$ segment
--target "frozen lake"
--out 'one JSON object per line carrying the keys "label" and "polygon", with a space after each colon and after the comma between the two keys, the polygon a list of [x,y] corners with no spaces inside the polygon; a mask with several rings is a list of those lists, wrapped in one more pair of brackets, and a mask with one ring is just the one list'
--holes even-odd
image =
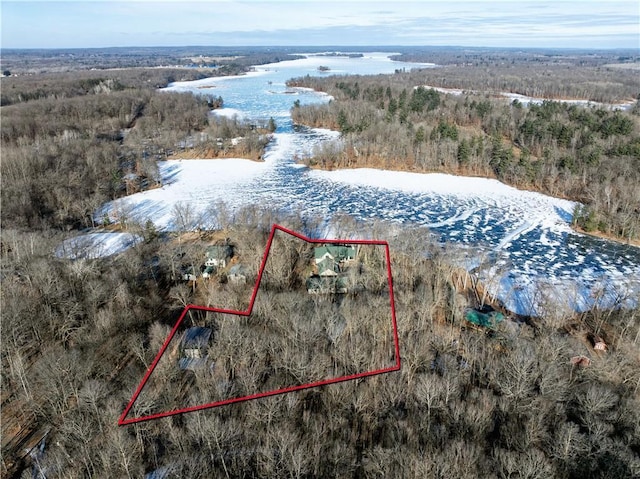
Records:
{"label": "frozen lake", "polygon": [[108,204],[96,215],[108,214],[115,220],[122,212],[143,223],[150,218],[159,228],[172,229],[184,226],[176,224],[175,207],[189,205],[192,226],[215,227],[213,209],[222,201],[232,208],[255,204],[286,210],[296,210],[309,217],[323,217],[330,226],[332,216],[347,214],[363,222],[384,221],[397,228],[421,226],[428,228],[440,241],[450,243],[458,253],[460,263],[469,269],[477,268],[478,274],[511,310],[524,314],[541,313],[547,308],[585,309],[597,303],[604,306],[616,303],[633,304],[640,296],[640,249],[575,233],[569,228],[574,203],[531,192],[516,190],[495,180],[374,170],[317,171],[308,169],[296,163],[296,157],[309,155],[318,144],[340,140],[337,132],[293,126],[289,111],[297,99],[302,105],[330,101],[327,96],[307,90],[286,88],[285,81],[293,77],[324,74],[317,71],[320,65],[330,67],[328,74],[359,74],[392,73],[397,69],[433,66],[390,61],[387,54],[367,54],[362,58],[311,56],[306,59],[261,66],[249,75],[173,83],[168,90],[223,96],[225,108],[217,114],[240,116],[247,119],[275,119],[278,129],[261,164],[240,159],[163,161],[159,166],[165,180],[163,188],[139,193]]}

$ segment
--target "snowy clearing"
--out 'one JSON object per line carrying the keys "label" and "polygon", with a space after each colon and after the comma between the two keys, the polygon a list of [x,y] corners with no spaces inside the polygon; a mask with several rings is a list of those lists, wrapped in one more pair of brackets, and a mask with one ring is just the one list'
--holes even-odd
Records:
{"label": "snowy clearing", "polygon": [[128,233],[112,232],[94,232],[68,239],[63,242],[56,248],[55,256],[59,258],[76,259],[94,259],[111,256],[122,252],[134,246],[142,240],[142,237]]}
{"label": "snowy clearing", "polygon": [[211,208],[222,202],[232,205],[237,203],[236,199],[245,196],[241,193],[267,168],[267,164],[244,159],[216,159],[212,160],[172,160],[157,162],[163,183],[163,187],[142,192],[107,203],[95,213],[96,220],[101,220],[106,216],[112,223],[133,222],[144,224],[150,219],[160,230],[186,230],[205,225],[215,227],[207,218],[211,217]]}
{"label": "snowy clearing", "polygon": [[[507,92],[497,92],[496,95],[512,101],[517,100],[524,106],[532,104],[540,105],[545,101],[552,101],[585,107],[598,107],[615,110],[625,110],[630,109],[635,105],[636,101],[632,100],[614,104],[597,102],[588,100],[576,99],[549,99],[536,97],[532,97],[520,94]],[[464,94],[475,95],[490,94],[491,92],[486,91],[467,90],[452,88],[437,87],[428,85],[421,85],[421,87],[434,90],[440,93],[456,96],[460,96]]]}

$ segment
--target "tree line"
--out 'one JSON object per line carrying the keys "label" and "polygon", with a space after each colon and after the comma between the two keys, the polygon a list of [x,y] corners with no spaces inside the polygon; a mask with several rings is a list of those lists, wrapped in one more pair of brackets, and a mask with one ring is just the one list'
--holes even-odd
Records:
{"label": "tree line", "polygon": [[281,47],[277,49],[266,47],[194,47],[133,47],[99,48],[49,49],[3,49],[0,69],[12,75],[26,76],[66,72],[85,72],[93,70],[129,69],[178,69],[185,72],[194,71],[201,75],[212,76],[241,74],[250,70],[253,65],[272,63],[299,58],[290,47]]}

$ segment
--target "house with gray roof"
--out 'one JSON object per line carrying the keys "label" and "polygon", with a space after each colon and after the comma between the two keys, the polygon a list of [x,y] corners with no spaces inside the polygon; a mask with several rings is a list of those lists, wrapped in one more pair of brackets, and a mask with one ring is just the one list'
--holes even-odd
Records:
{"label": "house with gray roof", "polygon": [[208,362],[208,355],[207,351],[212,332],[211,328],[201,327],[191,327],[185,331],[184,335],[180,344],[180,351],[179,368],[183,370],[194,370],[204,367]]}

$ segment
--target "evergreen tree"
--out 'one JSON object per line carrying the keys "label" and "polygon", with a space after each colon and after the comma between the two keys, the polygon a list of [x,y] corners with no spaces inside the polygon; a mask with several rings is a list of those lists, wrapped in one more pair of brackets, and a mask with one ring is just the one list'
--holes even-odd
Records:
{"label": "evergreen tree", "polygon": [[276,131],[277,127],[275,120],[271,116],[268,122],[267,129],[272,133]]}
{"label": "evergreen tree", "polygon": [[337,120],[338,126],[340,130],[342,133],[346,133],[350,130],[350,126],[348,121],[347,116],[344,110],[340,110],[338,114]]}
{"label": "evergreen tree", "polygon": [[463,139],[458,145],[457,156],[457,160],[459,164],[463,165],[468,163],[470,158],[470,146],[467,140]]}

